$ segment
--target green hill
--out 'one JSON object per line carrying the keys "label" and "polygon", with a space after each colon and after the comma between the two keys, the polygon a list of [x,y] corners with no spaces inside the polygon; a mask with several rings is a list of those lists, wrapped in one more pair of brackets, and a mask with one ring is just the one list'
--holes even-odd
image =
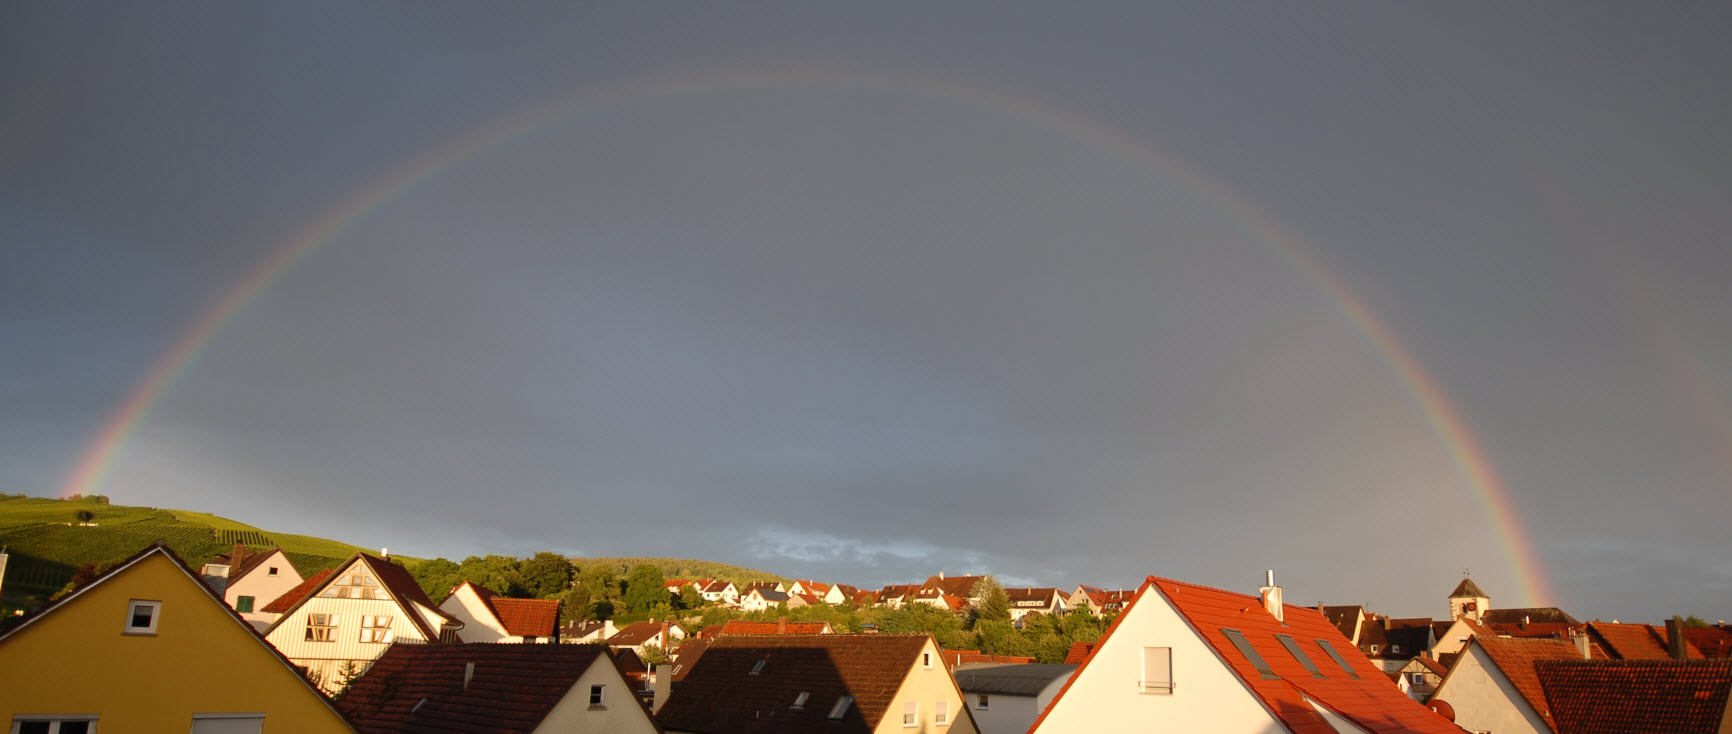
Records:
{"label": "green hill", "polygon": [[683,578],[690,579],[710,578],[726,580],[741,586],[748,583],[769,581],[788,582],[788,578],[757,570],[704,560],[637,557],[570,558],[579,569],[587,569],[599,566],[610,566],[619,578],[626,578],[631,567],[641,564],[647,564],[659,567],[667,579]]}
{"label": "green hill", "polygon": [[[280,545],[303,577],[335,565],[363,547],[318,538],[270,532],[226,518],[194,511],[100,504],[89,501],[0,496],[0,546],[5,546],[10,557],[3,585],[8,599],[20,606],[35,606],[66,584],[80,565],[122,561],[160,538],[195,570],[216,555],[229,553],[237,542],[258,550]],[[400,557],[412,569],[420,560]],[[90,520],[81,522],[80,512],[90,512]]]}

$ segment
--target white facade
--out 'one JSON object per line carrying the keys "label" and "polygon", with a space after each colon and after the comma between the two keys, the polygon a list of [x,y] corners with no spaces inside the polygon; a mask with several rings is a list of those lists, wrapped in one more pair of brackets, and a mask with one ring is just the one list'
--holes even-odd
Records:
{"label": "white facade", "polygon": [[1445,701],[1454,709],[1457,725],[1469,731],[1487,731],[1499,734],[1551,734],[1551,729],[1490,658],[1480,645],[1470,643],[1432,697],[1432,701]]}
{"label": "white facade", "polygon": [[986,694],[964,691],[964,697],[982,734],[1022,734],[1028,731],[1035,720],[1070,679],[1068,674],[1056,678],[1035,696],[999,694]]}
{"label": "white facade", "polygon": [[346,675],[359,675],[392,644],[438,642],[437,632],[430,640],[411,615],[418,616],[429,629],[437,631],[449,623],[435,610],[414,601],[396,599],[379,581],[359,557],[335,574],[327,584],[279,618],[265,633],[266,639],[296,665],[308,668],[309,674],[330,694],[340,689]]}
{"label": "white facade", "polygon": [[[1033,734],[1061,734],[1096,731],[1166,731],[1276,734],[1286,731],[1210,646],[1161,595],[1150,588],[1120,617],[1111,636],[1103,640],[1086,666],[1079,668],[1064,696],[1053,703]],[[1145,646],[1170,650],[1170,692],[1143,691]]]}
{"label": "white facade", "polygon": [[[499,643],[524,643],[526,639],[507,630],[491,606],[472,583],[465,581],[438,608],[463,623],[461,637],[464,642]],[[542,636],[534,640],[539,643],[554,643],[553,636]]]}
{"label": "white facade", "polygon": [[[534,731],[538,734],[563,734],[569,732],[603,734],[656,734],[657,730],[649,715],[635,697],[632,687],[604,655],[594,661],[562,699]],[[602,686],[600,706],[590,704],[593,686]]]}
{"label": "white facade", "polygon": [[256,628],[262,631],[268,628],[280,615],[258,611],[304,581],[287,557],[279,548],[265,551],[269,556],[258,563],[240,578],[229,578],[224,593],[225,602]]}

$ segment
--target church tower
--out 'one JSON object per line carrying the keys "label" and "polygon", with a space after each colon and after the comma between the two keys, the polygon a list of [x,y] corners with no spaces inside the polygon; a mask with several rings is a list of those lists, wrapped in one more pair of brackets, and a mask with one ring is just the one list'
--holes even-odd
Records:
{"label": "church tower", "polygon": [[1490,607],[1488,595],[1469,578],[1465,578],[1452,593],[1449,598],[1451,613],[1450,618],[1452,622],[1465,616],[1477,622]]}

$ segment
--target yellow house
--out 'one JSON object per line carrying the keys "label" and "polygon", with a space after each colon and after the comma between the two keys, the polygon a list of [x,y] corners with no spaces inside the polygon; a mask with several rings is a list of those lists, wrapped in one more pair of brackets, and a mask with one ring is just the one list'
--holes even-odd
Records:
{"label": "yellow house", "polygon": [[17,734],[95,734],[99,732],[154,734],[234,734],[354,732],[337,709],[166,546],[154,545],[43,610],[0,638],[0,723]]}

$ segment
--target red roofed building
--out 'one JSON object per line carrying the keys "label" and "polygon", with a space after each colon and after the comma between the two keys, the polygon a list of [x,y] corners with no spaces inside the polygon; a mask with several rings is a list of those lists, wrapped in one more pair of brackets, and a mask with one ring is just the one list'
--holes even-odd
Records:
{"label": "red roofed building", "polygon": [[1069,609],[1084,611],[1096,617],[1119,612],[1136,594],[1136,590],[1107,590],[1097,587],[1080,585],[1072,593],[1067,602]]}
{"label": "red roofed building", "polygon": [[829,622],[789,622],[784,617],[775,622],[761,621],[731,620],[720,626],[712,633],[706,628],[706,636],[712,637],[718,634],[760,635],[791,634],[805,635],[816,634],[833,634],[835,631]]}
{"label": "red roofed building", "polygon": [[[1661,628],[1645,624],[1626,624],[1597,622],[1587,623],[1586,628],[1589,637],[1606,651],[1608,657],[1627,660],[1648,659],[1670,659],[1667,633]],[[1703,659],[1705,655],[1686,639],[1681,639],[1686,658]]]}
{"label": "red roofed building", "polygon": [[1535,663],[1544,660],[1577,660],[1589,657],[1605,658],[1605,653],[1583,636],[1568,640],[1477,636],[1472,637],[1433,694],[1432,701],[1445,701],[1454,709],[1457,724],[1470,731],[1521,732],[1545,734],[1555,731],[1552,714],[1535,671]]}
{"label": "red roofed building", "polygon": [[1732,660],[1592,660],[1540,661],[1535,663],[1536,675],[1545,694],[1558,734],[1714,734],[1732,729],[1732,711],[1728,707],[1732,683]]}
{"label": "red roofed building", "polygon": [[277,615],[286,612],[326,583],[335,573],[337,569],[325,569],[317,572],[306,580],[281,595],[271,602],[262,607],[262,611]]}
{"label": "red roofed building", "polygon": [[460,644],[392,646],[338,702],[338,707],[362,734],[393,734],[413,732],[581,732],[631,734],[659,734],[659,730],[604,647],[597,645],[530,645]]}
{"label": "red roofed building", "polygon": [[451,592],[439,609],[462,622],[464,626],[460,635],[466,643],[552,643],[558,641],[559,602],[554,600],[504,598],[491,590],[466,581]]}
{"label": "red roofed building", "polygon": [[1251,596],[1151,576],[1030,730],[1031,734],[1055,734],[1082,731],[1155,730],[1226,732],[1425,732],[1460,734],[1459,728],[1400,692],[1387,675],[1358,651],[1316,608],[1281,604],[1281,589],[1272,584]]}
{"label": "red roofed building", "polygon": [[1065,594],[1056,588],[1005,588],[1011,618],[1014,622],[1032,613],[1039,613],[1055,616],[1062,615],[1068,608]]}
{"label": "red roofed building", "polygon": [[629,649],[641,658],[645,647],[652,645],[658,647],[664,651],[670,651],[688,635],[683,626],[676,622],[650,620],[625,625],[613,636],[607,639],[605,645],[615,649]]}
{"label": "red roofed building", "polygon": [[979,732],[954,679],[938,659],[939,650],[930,635],[806,635],[718,636],[656,715],[669,734],[787,734],[813,732],[900,734],[904,732],[975,734]]}
{"label": "red roofed building", "polygon": [[1709,658],[1725,658],[1732,657],[1732,628],[1728,628],[1723,621],[1718,625],[1700,628],[1685,628],[1683,632],[1687,640]]}

